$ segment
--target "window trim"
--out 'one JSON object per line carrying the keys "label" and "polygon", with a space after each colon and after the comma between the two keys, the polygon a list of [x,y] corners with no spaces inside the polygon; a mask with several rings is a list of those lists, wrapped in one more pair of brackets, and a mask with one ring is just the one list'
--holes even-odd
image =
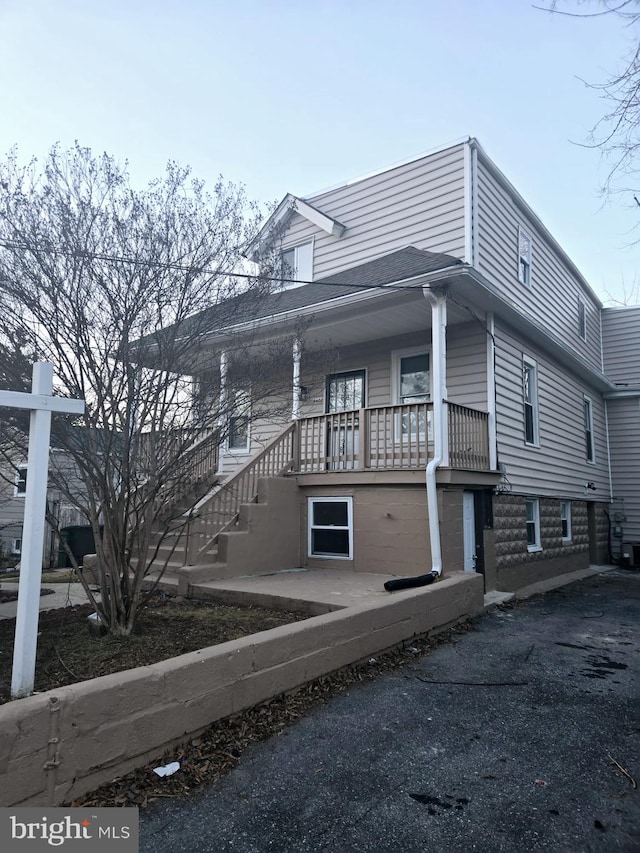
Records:
{"label": "window trim", "polygon": [[[308,496],[307,501],[307,557],[312,559],[353,560],[353,498],[349,496]],[[313,552],[313,531],[318,529],[331,530],[348,530],[348,555],[332,554],[318,554]],[[325,525],[313,525],[313,507],[314,503],[347,503],[347,526]]]}
{"label": "window trim", "polygon": [[[596,464],[595,439],[593,425],[593,399],[585,394],[583,397],[583,422],[585,437],[585,447],[586,461],[590,464]],[[587,425],[587,411],[589,423]]]}
{"label": "window trim", "polygon": [[580,296],[578,299],[578,335],[583,342],[587,342],[587,307],[585,302]]}
{"label": "window trim", "polygon": [[[527,547],[527,552],[532,553],[542,551],[540,525],[540,502],[539,498],[525,498],[525,524]],[[534,524],[535,540],[534,544],[529,544],[528,539],[528,524]],[[531,522],[528,517],[527,506],[529,504],[533,505],[533,518]]]}
{"label": "window trim", "polygon": [[[292,289],[303,285],[308,281],[313,281],[315,238],[301,241],[292,245],[281,248],[279,254],[280,269],[279,273],[281,286],[285,289]],[[303,282],[298,283],[299,265],[299,248],[310,246],[310,269],[303,276]],[[284,276],[282,257],[285,253],[294,251],[294,268],[291,273],[291,281]]]}
{"label": "window trim", "polygon": [[16,556],[21,555],[22,551],[22,538],[21,537],[17,538],[13,538],[11,541],[11,555]]}
{"label": "window trim", "polygon": [[562,540],[564,544],[572,541],[572,510],[571,501],[567,500],[560,501],[560,512],[561,524],[566,523],[567,532],[566,535],[562,534]]}
{"label": "window trim", "polygon": [[[517,272],[518,281],[525,286],[530,288],[532,285],[532,265],[533,241],[529,231],[518,225],[518,233],[517,256],[518,261]],[[527,259],[521,252],[522,235],[528,242],[529,250]],[[522,264],[524,260],[526,266],[524,274]]]}
{"label": "window trim", "polygon": [[[231,391],[230,397],[234,400],[233,408],[229,413],[228,419],[227,434],[225,442],[225,452],[231,455],[245,455],[250,451],[251,443],[251,396],[248,391],[240,390]],[[247,426],[247,436],[245,445],[231,446],[232,428],[232,421],[246,416]],[[239,397],[244,397],[247,402],[246,415],[239,415],[235,413]]]}
{"label": "window trim", "polygon": [[[536,361],[523,353],[522,358],[522,382],[523,416],[524,440],[525,446],[536,447],[540,447],[539,412],[538,373],[538,366]],[[533,399],[527,400],[525,394],[525,369],[533,369]],[[532,414],[533,440],[529,441],[527,438],[527,406],[531,407]],[[531,381],[529,381],[529,386],[531,389]]]}
{"label": "window trim", "polygon": [[[28,468],[27,463],[20,463],[16,468],[14,483],[14,497],[26,497],[27,474]],[[24,489],[20,490],[20,483],[24,481]],[[22,471],[24,471],[24,476],[20,476]]]}
{"label": "window trim", "polygon": [[426,402],[431,402],[432,396],[432,368],[431,347],[418,346],[405,349],[391,351],[391,383],[392,405],[402,405],[400,397],[401,383],[401,363],[403,358],[412,357],[419,355],[427,355],[429,364],[429,389]]}

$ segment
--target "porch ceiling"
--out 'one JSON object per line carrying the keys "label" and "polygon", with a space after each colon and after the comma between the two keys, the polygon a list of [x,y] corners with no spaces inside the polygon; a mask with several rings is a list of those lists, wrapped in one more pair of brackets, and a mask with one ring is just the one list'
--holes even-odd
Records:
{"label": "porch ceiling", "polygon": [[[406,291],[382,294],[366,303],[346,307],[340,312],[331,312],[330,316],[315,317],[304,335],[306,351],[311,351],[351,345],[406,334],[423,331],[428,336],[431,332],[431,306],[423,296],[421,288],[416,288],[416,292]],[[459,322],[470,319],[454,305],[448,305],[448,319],[450,323]]]}

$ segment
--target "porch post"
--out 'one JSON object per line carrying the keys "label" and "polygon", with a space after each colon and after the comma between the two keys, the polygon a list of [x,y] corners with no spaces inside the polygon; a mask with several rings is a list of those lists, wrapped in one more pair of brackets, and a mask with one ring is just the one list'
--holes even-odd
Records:
{"label": "porch post", "polygon": [[434,398],[434,422],[436,418],[436,413],[439,407],[441,417],[439,425],[441,435],[442,465],[446,467],[449,465],[449,430],[447,375],[446,342],[447,320],[447,304],[446,297],[441,297],[438,311],[433,311],[432,330],[433,386],[434,393],[438,398],[438,407]]}
{"label": "porch post", "polygon": [[292,407],[292,413],[291,417],[293,421],[298,420],[300,415],[300,398],[301,394],[300,387],[301,356],[302,348],[301,342],[297,337],[293,343],[293,384]]}
{"label": "porch post", "polygon": [[[218,419],[218,424],[224,436],[224,425],[226,420],[228,420],[226,411],[227,395],[228,355],[226,351],[220,351],[220,384],[219,407],[220,415]],[[225,438],[220,442],[218,454],[218,465],[217,474],[222,474],[223,471]]]}

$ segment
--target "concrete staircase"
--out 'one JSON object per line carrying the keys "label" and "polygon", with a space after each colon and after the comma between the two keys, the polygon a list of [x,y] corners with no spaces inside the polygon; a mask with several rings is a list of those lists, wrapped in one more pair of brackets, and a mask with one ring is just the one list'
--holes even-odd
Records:
{"label": "concrete staircase", "polygon": [[[272,571],[276,568],[297,567],[299,560],[299,500],[297,483],[281,476],[291,468],[293,456],[293,425],[288,425],[279,435],[235,473],[218,484],[194,504],[192,493],[184,508],[193,510],[172,523],[172,528],[158,549],[158,554],[147,577],[148,583],[153,583],[164,568],[159,587],[188,596],[192,587],[205,581]],[[172,517],[177,514],[173,507]]]}

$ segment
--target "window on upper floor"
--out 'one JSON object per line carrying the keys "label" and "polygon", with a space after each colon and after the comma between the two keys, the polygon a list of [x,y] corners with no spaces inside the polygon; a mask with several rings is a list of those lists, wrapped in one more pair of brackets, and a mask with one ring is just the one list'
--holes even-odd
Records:
{"label": "window on upper floor", "polygon": [[287,289],[312,281],[313,277],[313,241],[309,241],[304,243],[282,250],[280,257],[281,261],[281,284]]}
{"label": "window on upper floor", "polygon": [[578,299],[578,332],[581,339],[585,341],[587,340],[586,306],[582,299]]}
{"label": "window on upper floor", "polygon": [[526,499],[525,503],[526,507],[526,525],[527,547],[528,552],[542,550],[540,532],[540,514],[539,499]]}
{"label": "window on upper floor", "polygon": [[20,555],[22,550],[22,538],[15,538],[11,540],[11,555]]}
{"label": "window on upper floor", "polygon": [[245,391],[237,391],[232,394],[233,404],[233,409],[229,419],[228,435],[227,442],[227,449],[231,452],[246,452],[249,448],[250,414],[251,404],[250,395]]}
{"label": "window on upper floor", "polygon": [[592,401],[589,397],[584,397],[583,402],[583,412],[584,420],[585,440],[586,458],[588,462],[595,462],[595,452],[593,426],[593,412]]}
{"label": "window on upper floor", "polygon": [[561,501],[560,506],[562,537],[563,542],[571,541],[572,537],[571,528],[571,501]]}
{"label": "window on upper floor", "polygon": [[526,444],[535,445],[539,445],[539,422],[538,399],[538,388],[537,365],[535,361],[523,355],[523,394],[524,416],[524,435]]}
{"label": "window on upper floor", "polygon": [[14,496],[26,496],[27,474],[27,465],[22,465],[17,467],[14,485]]}
{"label": "window on upper floor", "polygon": [[527,286],[531,286],[532,247],[532,240],[528,233],[519,227],[518,232],[518,278],[521,283]]}

